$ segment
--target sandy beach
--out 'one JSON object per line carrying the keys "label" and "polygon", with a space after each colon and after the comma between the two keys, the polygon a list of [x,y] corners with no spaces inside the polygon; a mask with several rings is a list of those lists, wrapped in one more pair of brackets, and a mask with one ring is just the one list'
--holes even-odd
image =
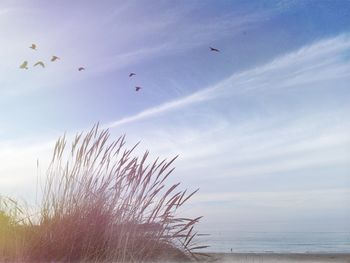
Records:
{"label": "sandy beach", "polygon": [[308,253],[298,253],[300,254],[292,253],[211,253],[212,258],[208,262],[230,262],[234,263],[238,262],[243,263],[258,263],[262,262],[267,263],[278,263],[276,262],[287,263],[307,262],[310,263],[326,263],[335,262],[350,263],[350,253],[343,254],[327,253],[318,254]]}

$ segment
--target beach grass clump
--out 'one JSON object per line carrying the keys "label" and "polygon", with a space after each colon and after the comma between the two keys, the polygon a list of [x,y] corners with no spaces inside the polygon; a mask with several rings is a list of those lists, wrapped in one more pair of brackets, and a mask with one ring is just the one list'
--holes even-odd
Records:
{"label": "beach grass clump", "polygon": [[[196,252],[205,246],[196,245],[195,238],[197,234],[195,227],[201,217],[193,218],[178,217],[177,211],[196,191],[188,193],[180,189],[180,183],[168,185],[166,180],[174,169],[172,166],[176,158],[169,160],[156,159],[151,162],[147,151],[140,157],[135,153],[136,145],[128,150],[125,144],[125,137],[121,136],[116,140],[111,140],[109,130],[100,130],[97,124],[88,133],[77,135],[69,148],[65,136],[59,138],[55,146],[52,159],[43,184],[43,194],[39,212],[33,219],[36,223],[23,223],[20,228],[25,229],[22,239],[26,242],[24,260],[40,262],[56,261],[65,262],[79,261],[140,262],[166,260],[188,260],[195,259],[201,254]],[[8,225],[13,224],[10,216]]]}

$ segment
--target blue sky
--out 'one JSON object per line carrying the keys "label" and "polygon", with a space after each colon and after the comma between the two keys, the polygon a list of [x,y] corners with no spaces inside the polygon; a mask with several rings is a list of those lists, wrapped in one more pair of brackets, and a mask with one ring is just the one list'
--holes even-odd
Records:
{"label": "blue sky", "polygon": [[[126,133],[130,144],[142,140],[140,149],[149,149],[156,155],[167,157],[180,154],[172,180],[181,182],[190,189],[200,187],[200,191],[184,213],[204,214],[203,225],[234,229],[281,230],[349,230],[350,172],[350,89],[350,1],[151,1],[43,1],[6,0],[0,2],[0,123],[0,193],[14,195],[31,200],[34,195],[37,157],[41,160],[43,170],[55,139],[66,131],[69,135],[89,128],[98,121],[105,127],[109,127],[114,136]],[[32,64],[38,60],[48,60],[52,54],[62,58],[58,63],[48,63],[45,69],[19,70],[18,66],[26,59]],[[209,52],[209,46],[220,48],[220,54]],[[38,44],[38,52],[28,49],[32,42]],[[144,87],[138,94],[134,90],[136,84]],[[136,78],[128,79],[129,72],[137,72]],[[84,66],[87,71],[77,72],[79,66]]]}

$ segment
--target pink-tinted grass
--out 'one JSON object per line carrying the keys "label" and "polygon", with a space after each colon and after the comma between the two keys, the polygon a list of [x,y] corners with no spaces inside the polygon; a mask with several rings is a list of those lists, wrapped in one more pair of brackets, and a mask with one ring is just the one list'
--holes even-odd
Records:
{"label": "pink-tinted grass", "polygon": [[116,140],[111,140],[109,130],[102,130],[96,125],[88,133],[77,135],[69,148],[65,137],[60,138],[56,143],[51,163],[48,169],[43,189],[43,197],[39,215],[36,219],[37,223],[32,225],[31,221],[22,222],[21,228],[25,229],[22,234],[23,245],[21,251],[21,259],[29,261],[54,261],[67,262],[78,261],[139,262],[163,260],[188,260],[195,259],[201,254],[196,252],[205,246],[196,245],[195,241],[197,233],[194,229],[200,218],[184,218],[178,216],[178,210],[196,191],[188,193],[180,188],[180,183],[172,185],[167,185],[167,179],[174,169],[172,167],[176,157],[170,160],[158,160],[150,161],[147,151],[139,158],[135,153],[136,145],[130,149],[126,149],[124,135]]}

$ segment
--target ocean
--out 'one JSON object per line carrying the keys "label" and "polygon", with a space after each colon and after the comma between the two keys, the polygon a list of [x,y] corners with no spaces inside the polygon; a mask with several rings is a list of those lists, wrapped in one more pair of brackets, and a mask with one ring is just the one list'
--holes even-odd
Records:
{"label": "ocean", "polygon": [[225,231],[212,231],[209,235],[199,236],[198,238],[199,244],[209,245],[210,247],[200,252],[217,252],[230,253],[232,248],[233,253],[284,253],[350,253],[350,232],[307,232],[267,232]]}

